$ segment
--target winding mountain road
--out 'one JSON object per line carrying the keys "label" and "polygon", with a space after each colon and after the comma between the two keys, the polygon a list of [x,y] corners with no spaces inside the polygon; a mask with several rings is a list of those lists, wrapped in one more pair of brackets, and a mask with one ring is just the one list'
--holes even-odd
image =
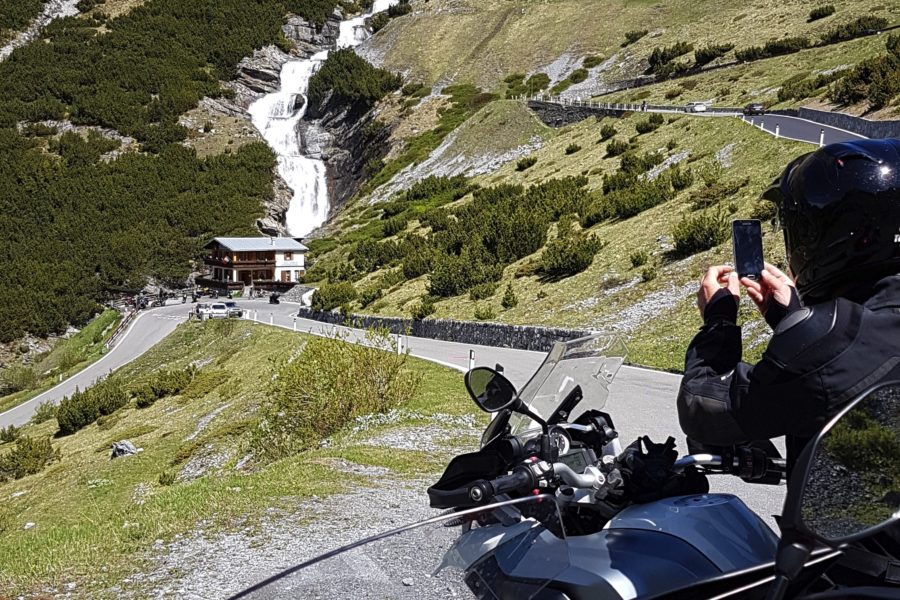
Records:
{"label": "winding mountain road", "polygon": [[763,115],[743,118],[746,122],[760,128],[769,133],[776,134],[776,128],[780,137],[799,141],[812,143],[818,145],[820,140],[825,144],[861,140],[867,137],[835,127],[825,125],[797,117],[772,114]]}
{"label": "winding mountain road", "polygon": [[[612,416],[623,443],[627,444],[641,435],[649,435],[654,441],[664,441],[669,434],[677,438],[679,450],[686,451],[686,441],[679,429],[675,401],[681,377],[675,374],[627,366],[623,366],[610,388],[610,397],[606,408]],[[135,359],[164,338],[187,318],[192,306],[179,303],[149,310],[138,316],[118,342],[102,359],[48,391],[0,415],[0,427],[25,424],[40,403],[48,401],[57,403],[77,389],[85,389],[104,376]],[[491,366],[501,362],[507,376],[520,389],[544,358],[544,353],[504,348],[499,348],[404,336],[402,345],[412,355],[464,372],[469,367],[469,350],[475,351],[475,364]],[[319,335],[330,334],[336,327],[316,321],[296,317],[297,304],[270,305],[264,300],[241,300],[237,303],[259,323]],[[739,494],[751,509],[764,517],[780,513],[785,488],[744,484],[741,480],[728,476],[720,476],[712,482],[713,490]],[[364,334],[359,330],[337,327],[353,339],[357,339]]]}

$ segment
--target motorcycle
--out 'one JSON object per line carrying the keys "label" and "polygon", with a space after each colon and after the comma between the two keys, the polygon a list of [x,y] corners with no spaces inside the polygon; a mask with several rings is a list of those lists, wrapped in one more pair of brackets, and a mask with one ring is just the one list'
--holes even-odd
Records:
{"label": "motorcycle", "polygon": [[424,598],[473,597],[483,599],[529,598],[534,600],[740,598],[803,598],[808,600],[897,597],[897,588],[839,588],[826,576],[849,543],[871,536],[900,518],[900,381],[882,385],[862,393],[829,422],[801,454],[793,469],[779,526],[780,538],[735,495],[699,491],[708,476],[723,474],[772,483],[785,475],[784,461],[753,446],[719,454],[694,454],[675,459],[672,440],[660,445],[645,439],[622,449],[610,414],[603,412],[609,386],[625,357],[624,346],[615,339],[597,335],[555,345],[520,393],[498,370],[479,366],[465,374],[466,387],[477,406],[495,415],[482,435],[480,450],[454,457],[438,482],[428,489],[431,507],[447,509],[444,514],[345,546],[302,563],[232,597],[316,597]]}

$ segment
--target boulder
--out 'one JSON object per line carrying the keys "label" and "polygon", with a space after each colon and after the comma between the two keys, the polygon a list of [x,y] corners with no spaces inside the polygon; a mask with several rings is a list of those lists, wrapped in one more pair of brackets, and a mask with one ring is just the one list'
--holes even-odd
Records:
{"label": "boulder", "polygon": [[128,440],[120,440],[122,441],[112,443],[112,450],[110,460],[123,456],[134,455],[143,450],[143,449],[135,447],[133,443]]}

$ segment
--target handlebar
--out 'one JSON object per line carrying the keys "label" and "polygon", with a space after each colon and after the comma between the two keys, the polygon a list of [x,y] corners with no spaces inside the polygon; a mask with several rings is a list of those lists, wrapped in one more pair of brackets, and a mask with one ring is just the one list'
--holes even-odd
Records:
{"label": "handlebar", "polygon": [[695,454],[685,456],[675,461],[673,468],[677,471],[681,471],[690,466],[704,466],[723,469],[725,473],[735,474],[743,478],[758,479],[770,474],[775,475],[780,475],[783,479],[787,471],[786,460],[779,458],[765,457],[765,463],[755,463],[751,454],[741,455],[735,454],[730,465],[723,464],[725,461],[721,455],[709,454]]}
{"label": "handlebar", "polygon": [[[526,492],[539,486],[540,473],[536,474],[529,466],[521,465],[514,469],[512,473],[489,480],[479,480],[456,492],[464,492],[469,500],[477,504],[492,500],[496,496],[512,492]],[[765,464],[746,464],[738,455],[734,455],[731,466],[725,466],[723,456],[714,454],[695,454],[685,456],[675,461],[673,467],[674,471],[681,471],[690,466],[700,466],[723,469],[723,472],[753,479],[770,474],[779,474],[783,476],[786,470],[786,461],[779,458],[765,458]],[[567,485],[577,488],[596,488],[604,484],[604,475],[598,471],[579,474],[563,463],[558,462],[552,464],[552,473]],[[748,471],[753,471],[752,477]]]}
{"label": "handlebar", "polygon": [[491,480],[480,480],[473,483],[468,490],[468,495],[471,500],[477,503],[489,500],[498,495],[510,492],[519,491],[524,491],[533,488],[535,484],[534,478],[531,472],[526,468],[517,467],[511,474],[498,477]]}
{"label": "handlebar", "polygon": [[578,488],[591,488],[604,482],[600,481],[597,475],[579,474],[575,473],[572,469],[565,464],[557,462],[553,464],[554,473],[567,485]]}

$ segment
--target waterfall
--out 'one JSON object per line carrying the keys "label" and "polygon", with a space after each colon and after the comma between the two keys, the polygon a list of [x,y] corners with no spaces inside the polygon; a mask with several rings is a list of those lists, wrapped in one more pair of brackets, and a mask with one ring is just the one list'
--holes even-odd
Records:
{"label": "waterfall", "polygon": [[[306,95],[310,78],[327,58],[329,51],[322,51],[305,60],[286,62],[280,73],[280,91],[261,97],[248,108],[252,122],[278,157],[278,172],[294,193],[285,218],[285,224],[290,236],[304,236],[326,221],[329,209],[329,201],[324,161],[303,156],[296,128],[308,108]],[[369,34],[365,26],[365,19],[394,5],[399,0],[376,0],[370,13],[341,22],[337,48],[354,47],[367,39]]]}

